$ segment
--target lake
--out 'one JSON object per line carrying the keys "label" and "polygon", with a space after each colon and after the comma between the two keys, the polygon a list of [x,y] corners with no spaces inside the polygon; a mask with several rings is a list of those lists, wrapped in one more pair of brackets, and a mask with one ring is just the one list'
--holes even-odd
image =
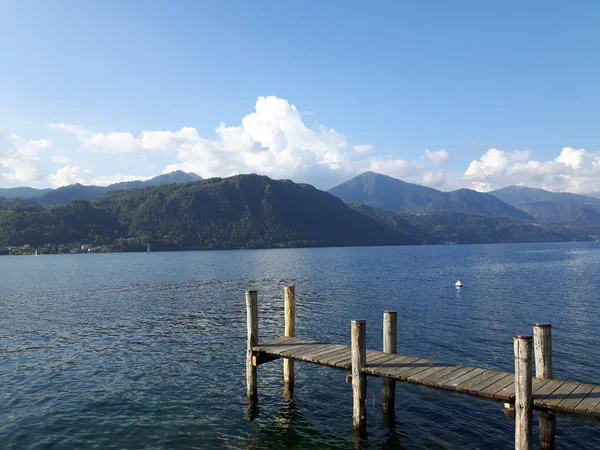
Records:
{"label": "lake", "polygon": [[[562,244],[528,244],[263,250],[0,257],[0,445],[8,449],[137,448],[352,448],[352,393],[343,371],[296,362],[295,402],[283,399],[281,361],[259,366],[259,406],[254,421],[249,421],[245,392],[245,290],[256,289],[259,296],[259,334],[262,341],[283,334],[283,285],[295,283],[297,303],[296,335],[349,345],[351,319],[367,319],[367,348],[381,348],[382,312],[387,309],[398,310],[398,352],[446,362],[513,371],[513,334],[530,334],[533,321],[553,324],[554,377],[600,384],[600,243],[566,243]],[[368,378],[368,433],[365,445],[371,448],[513,448],[514,422],[503,414],[502,404],[398,383],[395,426],[385,426],[380,415],[380,380]],[[600,447],[600,423],[557,416],[557,448],[593,449]],[[458,278],[466,285],[461,291],[452,286]]]}

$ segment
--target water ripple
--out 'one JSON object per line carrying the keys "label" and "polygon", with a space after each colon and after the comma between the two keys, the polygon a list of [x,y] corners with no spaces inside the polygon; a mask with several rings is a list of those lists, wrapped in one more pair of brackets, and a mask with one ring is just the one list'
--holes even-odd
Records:
{"label": "water ripple", "polygon": [[[248,410],[245,400],[245,289],[259,289],[261,340],[280,335],[283,328],[282,286],[297,284],[297,334],[347,345],[350,319],[365,318],[368,322],[368,347],[380,349],[382,310],[395,308],[399,313],[399,352],[458,363],[512,371],[512,335],[531,332],[531,322],[553,322],[555,376],[589,382],[600,382],[600,368],[595,363],[600,356],[599,292],[600,246],[592,244],[569,244],[357,248],[127,254],[68,255],[0,258],[0,308],[0,443],[8,449],[35,448],[249,448],[253,449],[308,448],[445,448],[449,449],[512,448],[514,422],[503,415],[502,405],[415,386],[399,385],[397,397],[397,422],[390,428],[380,419],[379,380],[369,378],[367,439],[359,443],[352,441],[351,424],[352,394],[343,372],[304,364],[296,364],[296,401],[288,402],[281,396],[281,362],[259,367],[260,402],[257,410]],[[559,416],[556,442],[563,448],[600,448],[600,424]],[[458,292],[451,285],[460,278],[466,287]]]}

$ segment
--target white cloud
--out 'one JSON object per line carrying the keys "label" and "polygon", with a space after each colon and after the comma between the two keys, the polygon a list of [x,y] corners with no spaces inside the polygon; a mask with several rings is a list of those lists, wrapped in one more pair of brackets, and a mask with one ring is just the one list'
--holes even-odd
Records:
{"label": "white cloud", "polygon": [[423,166],[418,162],[410,162],[403,159],[396,159],[389,157],[387,158],[383,157],[374,157],[369,160],[368,165],[363,169],[370,171],[384,174],[398,178],[415,178],[415,175],[420,175],[423,171]]}
{"label": "white cloud", "polygon": [[116,174],[109,176],[96,176],[89,170],[77,165],[70,166],[66,166],[56,171],[55,173],[48,175],[48,181],[52,187],[59,187],[77,183],[87,185],[105,186],[116,183],[125,181],[146,180],[150,178],[145,176],[137,176]]}
{"label": "white cloud", "polygon": [[[201,136],[196,128],[187,126],[176,130],[147,130],[137,134],[126,131],[92,132],[80,126],[61,123],[48,124],[50,128],[72,134],[78,138],[84,151],[101,153],[130,153],[132,158],[152,158],[153,152],[162,152],[159,159],[166,162],[165,172],[180,170],[196,172],[204,177],[227,176],[242,173],[260,173],[276,178],[289,178],[295,181],[312,183],[321,188],[327,188],[366,170],[378,172],[408,181],[446,189],[465,187],[486,191],[512,184],[521,184],[553,190],[566,190],[574,192],[600,191],[600,153],[565,147],[556,157],[545,160],[532,160],[533,150],[506,150],[491,148],[464,167],[456,167],[459,160],[453,157],[453,170],[439,170],[440,165],[450,161],[450,153],[444,149],[426,150],[417,158],[407,158],[397,154],[384,154],[376,151],[371,144],[352,144],[344,134],[323,125],[308,127],[304,121],[306,115],[285,99],[270,96],[258,98],[253,111],[242,118],[239,123],[231,125],[220,123],[212,136]],[[100,180],[65,159],[64,172],[52,174],[54,184],[68,180]]]}
{"label": "white cloud", "polygon": [[565,164],[565,165],[574,169],[578,169],[581,168],[584,162],[585,150],[583,149],[576,150],[566,146],[555,160],[556,161]]}
{"label": "white cloud", "polygon": [[[311,176],[324,170],[345,175],[352,173],[354,148],[348,144],[346,136],[322,125],[314,129],[306,126],[298,109],[286,100],[272,96],[258,98],[253,112],[243,118],[240,126],[227,126],[222,123],[215,129],[216,136],[212,139],[202,138],[194,127],[184,127],[177,131],[144,131],[137,136],[127,132],[93,133],[78,125],[58,124],[48,124],[52,128],[74,134],[82,143],[82,147],[89,151],[116,152],[141,152],[161,150],[173,153],[177,162],[166,166],[165,172],[181,169],[198,173],[205,177],[218,176],[227,176],[239,173],[257,172],[275,177],[299,177],[304,181],[311,181]],[[362,151],[370,150],[370,145],[357,146]]]}
{"label": "white cloud", "polygon": [[128,132],[111,132],[107,133],[96,133],[83,140],[83,145],[85,149],[93,151],[122,152],[133,152],[139,149],[140,147],[138,139]]}
{"label": "white cloud", "polygon": [[529,151],[517,151],[507,152],[493,148],[491,148],[481,156],[479,160],[473,160],[470,164],[465,172],[465,176],[477,178],[488,177],[503,173],[509,166],[515,163],[528,160],[530,153]]}
{"label": "white cloud", "polygon": [[90,177],[91,179],[91,171],[82,169],[80,166],[66,166],[53,173],[48,175],[48,181],[52,187],[59,187],[71,184],[77,184],[75,183],[85,184]]}
{"label": "white cloud", "polygon": [[62,123],[51,123],[47,124],[48,127],[55,130],[60,130],[76,135],[79,139],[83,140],[88,137],[91,133],[79,125],[71,125],[67,124],[60,122]]}
{"label": "white cloud", "polygon": [[51,159],[54,163],[63,164],[68,164],[72,162],[71,158],[68,157],[63,155],[53,155],[52,154]]}
{"label": "white cloud", "polygon": [[448,160],[449,158],[449,154],[446,150],[442,149],[438,151],[431,151],[427,148],[424,153],[426,157],[430,159],[434,164],[440,164]]}
{"label": "white cloud", "polygon": [[186,142],[195,140],[199,138],[197,131],[193,128],[189,127],[184,127],[180,130],[175,132],[171,131],[142,131],[138,137],[129,132],[121,132],[95,133],[87,130],[79,125],[73,125],[61,123],[50,123],[47,127],[57,130],[61,130],[74,135],[80,140],[84,149],[93,152],[130,153],[138,151],[157,150],[172,150]]}
{"label": "white cloud", "polygon": [[427,186],[434,187],[444,187],[448,182],[448,177],[447,173],[442,170],[436,171],[428,171],[424,172],[421,178],[421,183]]}
{"label": "white cloud", "polygon": [[[145,152],[162,150],[173,155],[176,161],[165,166],[164,173],[176,170],[193,171],[204,177],[223,176],[255,172],[277,178],[290,178],[298,181],[314,183],[321,187],[329,187],[336,181],[342,181],[364,170],[379,171],[393,176],[406,177],[415,182],[422,182],[424,171],[424,162],[419,160],[412,162],[388,155],[366,156],[375,153],[371,144],[351,145],[344,134],[323,125],[310,128],[304,123],[303,114],[292,104],[286,100],[273,96],[257,98],[254,111],[242,118],[241,124],[232,126],[220,123],[213,138],[202,137],[194,127],[184,127],[176,131],[144,131],[137,135],[127,132],[116,132],[100,133],[91,132],[78,125],[50,124],[51,128],[65,131],[78,137],[85,150],[96,152]],[[427,158],[437,164],[448,159],[448,152],[441,150],[434,152],[426,150]],[[439,183],[438,176],[434,182]]]}
{"label": "white cloud", "polygon": [[52,144],[48,139],[32,139],[24,138],[15,134],[11,134],[8,138],[8,146],[4,147],[0,147],[0,168],[9,170],[0,172],[0,181],[4,180],[9,181],[36,184],[42,180],[37,168],[38,162],[40,161],[39,152]]}
{"label": "white cloud", "polygon": [[362,154],[369,153],[373,152],[374,148],[372,145],[367,144],[364,144],[360,145],[355,145],[353,148],[356,153]]}
{"label": "white cloud", "polygon": [[479,190],[489,190],[501,188],[507,185],[516,184],[542,188],[553,191],[565,191],[579,193],[586,193],[600,191],[600,152],[586,152],[584,148],[576,150],[570,147],[565,147],[554,160],[540,161],[531,159],[531,151],[513,151],[509,152],[496,149],[490,149],[478,160],[472,161],[464,174],[464,183],[470,183],[473,188]]}
{"label": "white cloud", "polygon": [[112,175],[108,176],[95,176],[87,183],[99,186],[107,186],[113,184],[122,182],[135,181],[144,181],[149,179],[153,177],[147,176],[127,175],[117,174]]}

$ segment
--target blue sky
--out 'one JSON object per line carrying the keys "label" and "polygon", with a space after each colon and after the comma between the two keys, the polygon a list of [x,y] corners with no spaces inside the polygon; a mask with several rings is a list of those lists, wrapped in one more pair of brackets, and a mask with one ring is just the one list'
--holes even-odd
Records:
{"label": "blue sky", "polygon": [[175,169],[192,170],[205,177],[254,172],[311,183],[326,189],[366,169],[447,190],[462,187],[486,190],[509,184],[522,184],[576,192],[600,191],[600,59],[597,55],[600,42],[600,5],[594,2],[383,2],[288,2],[106,1],[100,2],[1,0],[0,43],[0,186],[30,185],[53,186],[75,182],[104,184],[123,179],[144,178]]}

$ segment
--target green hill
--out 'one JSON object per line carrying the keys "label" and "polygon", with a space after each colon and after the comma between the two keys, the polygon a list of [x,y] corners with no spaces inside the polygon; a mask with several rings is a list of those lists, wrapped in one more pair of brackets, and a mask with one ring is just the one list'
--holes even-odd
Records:
{"label": "green hill", "polygon": [[[264,248],[334,246],[403,245],[416,244],[568,241],[594,239],[600,232],[597,226],[536,225],[525,221],[451,211],[422,212],[414,214],[393,212],[358,203],[347,204],[337,197],[307,185],[255,175],[240,175],[228,178],[215,178],[201,181],[110,192],[94,201],[77,200],[65,205],[52,206],[28,205],[13,199],[5,200],[5,209],[0,211],[0,247],[29,245],[39,247],[48,244],[60,245],[83,243],[100,246],[105,250],[144,250],[148,242],[157,250]],[[469,197],[472,191],[461,193],[455,202],[459,206],[463,196]],[[495,208],[493,199],[487,207]]]}
{"label": "green hill", "polygon": [[311,186],[254,175],[241,175],[224,179],[216,178],[187,184],[172,184],[136,190],[111,192],[94,202],[78,201],[65,206],[46,207],[34,206],[13,208],[0,212],[0,246],[21,245],[65,244],[75,241],[102,243],[118,242],[126,248],[140,246],[144,242],[152,242],[155,249],[246,248],[264,248],[310,246],[394,245],[420,243],[415,237],[390,227],[351,209],[338,198]]}

